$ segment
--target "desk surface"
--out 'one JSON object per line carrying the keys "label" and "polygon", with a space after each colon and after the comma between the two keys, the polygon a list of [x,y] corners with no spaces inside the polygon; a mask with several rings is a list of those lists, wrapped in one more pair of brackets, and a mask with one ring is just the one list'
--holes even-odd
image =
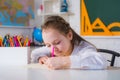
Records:
{"label": "desk surface", "polygon": [[54,70],[44,69],[36,67],[32,67],[28,66],[26,67],[20,66],[22,67],[18,66],[20,67],[12,67],[8,66],[10,67],[6,66],[8,67],[3,66],[5,67],[0,67],[0,80],[120,80],[120,68],[115,69],[111,68],[107,70],[69,70],[71,69],[63,70]]}

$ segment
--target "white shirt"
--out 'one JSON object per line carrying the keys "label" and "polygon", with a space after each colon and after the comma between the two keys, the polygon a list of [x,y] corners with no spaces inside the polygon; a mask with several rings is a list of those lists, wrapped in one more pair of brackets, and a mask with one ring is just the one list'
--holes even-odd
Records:
{"label": "white shirt", "polygon": [[[107,67],[105,58],[99,53],[97,51],[95,47],[87,42],[83,41],[80,41],[82,42],[78,45],[74,45],[74,48],[70,56],[71,64],[70,68],[74,68],[87,69],[105,69]],[[31,59],[32,57],[32,62],[36,63],[38,62],[38,58],[44,56],[50,56],[50,52],[48,48],[46,47],[41,47],[39,48],[32,51]]]}
{"label": "white shirt", "polygon": [[70,57],[71,61],[71,68],[75,68],[88,69],[104,69],[108,66],[106,64],[107,60],[98,52],[97,51],[95,47],[87,42],[83,41],[78,45],[75,45],[72,53]]}

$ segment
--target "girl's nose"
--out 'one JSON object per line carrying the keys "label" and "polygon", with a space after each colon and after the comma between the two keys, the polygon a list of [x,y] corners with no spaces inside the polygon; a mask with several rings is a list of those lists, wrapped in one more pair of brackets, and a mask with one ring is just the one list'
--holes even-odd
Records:
{"label": "girl's nose", "polygon": [[51,48],[55,48],[56,46],[55,45],[51,45]]}
{"label": "girl's nose", "polygon": [[52,49],[53,47],[55,52],[57,49],[57,47],[53,45],[51,48]]}

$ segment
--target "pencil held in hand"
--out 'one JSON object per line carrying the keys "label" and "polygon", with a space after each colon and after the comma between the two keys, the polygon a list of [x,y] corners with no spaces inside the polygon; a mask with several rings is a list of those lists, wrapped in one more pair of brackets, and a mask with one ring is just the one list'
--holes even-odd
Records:
{"label": "pencil held in hand", "polygon": [[51,56],[54,57],[54,47],[52,45],[52,51]]}

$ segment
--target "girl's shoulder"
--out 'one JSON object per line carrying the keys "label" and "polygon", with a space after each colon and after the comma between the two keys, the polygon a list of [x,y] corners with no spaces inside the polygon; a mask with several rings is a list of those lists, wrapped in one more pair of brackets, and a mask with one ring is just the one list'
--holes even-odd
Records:
{"label": "girl's shoulder", "polygon": [[94,45],[86,41],[81,41],[78,45],[78,47],[83,47],[81,48],[88,47],[96,47]]}
{"label": "girl's shoulder", "polygon": [[74,46],[73,53],[76,53],[81,52],[81,53],[89,49],[96,51],[96,47],[90,43],[86,41],[82,41],[78,44],[75,44]]}

